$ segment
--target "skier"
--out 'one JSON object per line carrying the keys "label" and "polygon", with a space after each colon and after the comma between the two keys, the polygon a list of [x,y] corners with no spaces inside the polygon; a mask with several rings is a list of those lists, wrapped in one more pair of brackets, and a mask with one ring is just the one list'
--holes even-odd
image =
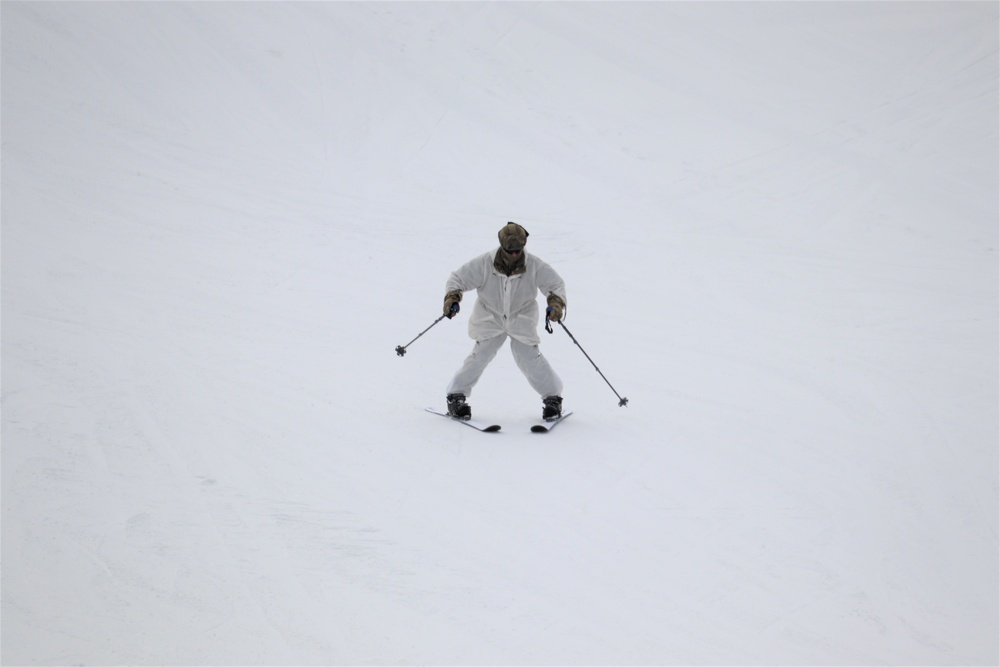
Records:
{"label": "skier", "polygon": [[547,298],[547,318],[558,323],[562,320],[566,306],[566,295],[564,281],[549,264],[523,251],[529,234],[520,224],[509,222],[498,232],[499,248],[474,258],[452,273],[447,281],[443,312],[450,319],[457,313],[464,292],[476,289],[477,297],[469,322],[469,335],[476,341],[472,351],[452,379],[446,391],[447,408],[450,415],[466,420],[471,419],[471,407],[466,401],[484,371],[508,337],[513,357],[518,367],[543,400],[543,419],[551,422],[562,415],[562,382],[539,350],[537,291]]}

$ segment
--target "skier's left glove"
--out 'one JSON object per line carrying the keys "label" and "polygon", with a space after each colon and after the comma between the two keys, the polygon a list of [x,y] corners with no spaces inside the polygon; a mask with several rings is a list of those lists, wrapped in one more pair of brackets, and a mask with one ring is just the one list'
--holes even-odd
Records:
{"label": "skier's left glove", "polygon": [[561,297],[553,293],[550,293],[547,298],[546,319],[556,322],[560,322],[563,318],[564,314],[565,303]]}
{"label": "skier's left glove", "polygon": [[443,310],[446,317],[450,319],[460,311],[459,303],[462,299],[462,292],[458,290],[454,290],[447,293],[444,300]]}

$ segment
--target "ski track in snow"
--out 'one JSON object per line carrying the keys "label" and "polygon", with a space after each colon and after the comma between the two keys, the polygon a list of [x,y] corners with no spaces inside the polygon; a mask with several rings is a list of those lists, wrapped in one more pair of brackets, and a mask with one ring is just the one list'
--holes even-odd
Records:
{"label": "ski track in snow", "polygon": [[[2,3],[2,664],[998,664],[998,9],[996,3]],[[403,359],[392,352],[437,318],[448,272],[494,243],[496,229],[511,218],[532,232],[528,249],[553,264],[568,283],[570,329],[629,404],[625,409],[562,330],[543,337],[543,350],[564,380],[573,418],[544,437],[528,432],[542,407],[503,349],[470,399],[476,419],[503,424],[501,433],[481,434],[426,414],[469,349],[465,311],[416,340]]]}

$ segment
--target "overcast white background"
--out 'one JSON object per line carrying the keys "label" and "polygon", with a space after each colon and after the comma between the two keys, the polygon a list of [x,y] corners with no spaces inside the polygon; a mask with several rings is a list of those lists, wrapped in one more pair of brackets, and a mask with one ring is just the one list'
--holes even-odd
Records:
{"label": "overcast white background", "polygon": [[[992,664],[998,654],[998,3],[2,3],[2,660],[4,664]],[[402,359],[393,352],[438,317],[448,272],[490,247],[507,219],[530,230],[528,249],[553,265],[568,283],[568,326],[630,405],[625,409],[563,330],[543,337],[543,350],[565,381],[565,404],[577,413],[547,436],[528,432],[542,406],[503,349],[470,400],[477,417],[504,427],[485,435],[426,413],[470,348],[465,311],[422,336]]]}

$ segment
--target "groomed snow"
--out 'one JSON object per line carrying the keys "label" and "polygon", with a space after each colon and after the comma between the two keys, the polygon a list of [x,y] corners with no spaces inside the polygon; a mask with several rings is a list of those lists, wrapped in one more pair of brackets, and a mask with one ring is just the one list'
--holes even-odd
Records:
{"label": "groomed snow", "polygon": [[[686,664],[997,665],[998,620],[998,98],[998,2],[784,3],[5,3],[2,10],[2,664]],[[530,230],[529,249],[561,271],[570,295],[567,325],[629,405],[625,409],[564,331],[543,336],[542,349],[563,378],[573,417],[545,436],[528,432],[542,407],[503,349],[470,400],[478,418],[503,424],[500,434],[482,434],[428,414],[468,349],[466,310],[423,335],[402,359],[393,353],[438,317],[448,272],[494,245],[496,230],[509,219]]]}

